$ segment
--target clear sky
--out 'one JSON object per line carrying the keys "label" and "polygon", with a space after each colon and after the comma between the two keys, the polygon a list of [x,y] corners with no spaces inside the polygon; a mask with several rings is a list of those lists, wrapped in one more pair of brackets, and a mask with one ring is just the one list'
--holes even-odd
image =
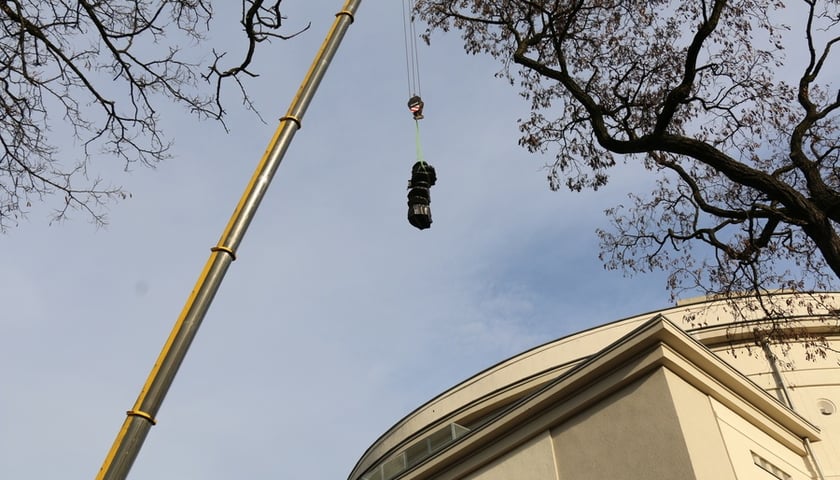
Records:
{"label": "clear sky", "polygon": [[[628,168],[616,172],[612,184],[599,193],[549,192],[543,167],[551,158],[531,155],[517,146],[517,118],[527,115],[527,105],[509,84],[492,76],[499,66],[490,59],[465,55],[456,35],[440,36],[420,51],[422,91],[427,113],[421,125],[425,159],[437,169],[438,183],[432,190],[433,227],[421,232],[406,223],[406,183],[414,159],[414,125],[405,105],[407,98],[400,3],[368,0],[362,6],[296,137],[173,386],[131,474],[132,479],[343,479],[375,438],[414,408],[477,372],[526,349],[590,326],[669,306],[661,274],[624,279],[621,273],[605,271],[597,258],[596,227],[605,225],[603,212],[649,181],[644,173]],[[71,221],[49,227],[45,212],[36,211],[0,239],[0,477],[11,479],[93,478],[232,210],[342,1],[284,1],[290,31],[311,21],[310,31],[257,54],[259,77],[250,90],[267,123],[231,103],[230,134],[211,123],[199,123],[176,107],[162,112],[169,136],[176,142],[173,159],[154,170],[138,168],[129,173],[101,158],[96,169],[134,193],[132,198],[111,206],[109,227],[97,230],[79,214]]]}

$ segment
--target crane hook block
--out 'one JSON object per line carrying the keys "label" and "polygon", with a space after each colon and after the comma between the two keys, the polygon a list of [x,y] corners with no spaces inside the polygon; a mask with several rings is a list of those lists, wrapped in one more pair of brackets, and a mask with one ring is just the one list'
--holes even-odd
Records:
{"label": "crane hook block", "polygon": [[408,184],[408,220],[411,225],[421,230],[429,228],[432,222],[430,206],[430,187],[434,185],[436,181],[436,173],[434,168],[426,162],[419,161],[413,164],[411,178]]}
{"label": "crane hook block", "polygon": [[413,116],[414,120],[419,120],[424,118],[423,113],[424,102],[422,100],[420,96],[415,95],[411,97],[408,101],[408,107]]}

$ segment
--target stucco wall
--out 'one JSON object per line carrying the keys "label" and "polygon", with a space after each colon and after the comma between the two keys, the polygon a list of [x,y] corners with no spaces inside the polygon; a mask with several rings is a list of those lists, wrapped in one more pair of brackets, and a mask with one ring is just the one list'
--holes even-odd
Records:
{"label": "stucco wall", "polygon": [[728,452],[729,458],[739,480],[747,480],[761,478],[774,478],[761,470],[754,462],[752,452],[754,452],[791,476],[791,480],[810,480],[814,477],[805,459],[792,452],[736,414],[718,402],[712,400],[712,406]]}
{"label": "stucco wall", "polygon": [[721,432],[718,427],[712,404],[712,399],[668,370],[663,371],[673,400],[677,416],[697,479],[707,480],[727,480],[736,478],[733,468],[724,444]]}
{"label": "stucco wall", "polygon": [[639,381],[633,383],[592,406],[572,419],[552,430],[560,480],[641,478],[656,480],[691,479],[695,478],[691,460],[663,369],[659,369]]}
{"label": "stucco wall", "polygon": [[[835,337],[827,338],[829,349],[825,357],[818,355],[806,357],[806,348],[800,343],[790,343],[784,347],[777,345],[772,346],[772,352],[778,357],[777,364],[794,410],[820,429],[822,441],[813,443],[812,447],[826,480],[840,480],[840,397],[840,374],[837,351],[840,351],[840,343]],[[728,347],[719,349],[715,352],[722,358],[781,401],[786,401],[772,374],[770,364],[760,348],[753,346],[749,350],[745,347],[735,348]],[[823,412],[826,402],[834,408],[827,410],[828,415]]]}
{"label": "stucco wall", "polygon": [[[521,434],[516,440],[509,439],[510,424],[500,431],[498,439],[486,440],[490,434],[469,435],[464,444],[415,469],[401,478],[443,478],[480,480],[511,479],[667,478],[716,480],[773,478],[756,466],[753,451],[797,479],[815,478],[814,467],[805,456],[801,436],[808,436],[827,480],[840,480],[840,413],[823,414],[818,406],[823,399],[840,408],[840,326],[836,317],[814,309],[816,318],[791,295],[782,294],[776,300],[791,304],[799,323],[834,342],[827,358],[798,362],[792,370],[786,362],[804,357],[799,345],[793,344],[788,352],[780,352],[782,376],[792,398],[795,414],[765,396],[755,386],[784,401],[767,360],[751,335],[750,325],[736,323],[725,303],[711,302],[688,304],[607,324],[542,345],[491,367],[447,391],[412,412],[379,438],[360,459],[349,478],[355,479],[398,450],[407,448],[430,430],[448,423],[459,423],[471,429],[497,414],[515,410],[517,421],[531,421],[531,412],[508,408],[535,392],[539,393],[591,364],[590,360],[627,348],[627,340],[653,322],[665,319],[689,342],[677,339],[677,344],[689,345],[689,355],[669,364],[630,384],[615,385],[620,389],[555,422]],[[718,395],[717,378],[728,370],[714,366],[719,360],[701,346],[705,345],[737,372],[726,394]],[[558,397],[563,405],[575,403],[576,394],[569,398]],[[594,384],[604,381],[603,371],[592,376]],[[685,317],[693,315],[693,321],[685,336]],[[546,435],[551,436],[551,454],[547,453]],[[748,310],[760,321],[760,311]],[[694,366],[699,373],[684,376]],[[840,305],[840,293],[832,296]]]}
{"label": "stucco wall", "polygon": [[510,480],[514,479],[531,480],[558,480],[558,476],[553,451],[552,439],[547,431],[537,437],[465,478],[465,480]]}

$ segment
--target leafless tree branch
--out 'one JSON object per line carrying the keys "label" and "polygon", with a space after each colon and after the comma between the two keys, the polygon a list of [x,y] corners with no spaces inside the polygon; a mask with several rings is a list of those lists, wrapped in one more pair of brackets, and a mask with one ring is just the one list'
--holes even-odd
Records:
{"label": "leafless tree branch", "polygon": [[[160,127],[158,110],[162,104],[176,102],[198,117],[223,122],[225,114],[222,97],[228,83],[233,83],[247,106],[254,110],[242,78],[257,76],[251,65],[257,60],[257,44],[296,36],[282,34],[281,0],[241,0],[244,53],[232,68],[222,66],[226,53],[213,50],[211,64],[204,63],[194,44],[212,49],[211,26],[229,19],[215,17],[211,0],[114,0],[110,1],[90,0],[1,0],[0,5],[0,199],[0,232],[15,224],[32,208],[33,202],[55,203],[53,218],[59,220],[75,209],[83,212],[96,224],[105,224],[105,208],[110,201],[128,196],[123,190],[89,174],[91,162],[98,155],[117,159],[127,166],[136,163],[152,166],[169,157],[170,144]],[[85,148],[75,161],[72,153],[57,150],[52,132],[66,129]]]}
{"label": "leafless tree branch", "polygon": [[[574,0],[417,0],[418,15],[428,24],[427,39],[436,30],[459,30],[467,52],[488,54],[502,62],[501,74],[522,87],[522,96],[531,103],[531,116],[521,121],[521,144],[532,152],[556,154],[548,176],[553,190],[564,184],[572,190],[603,187],[618,159],[642,165],[658,177],[658,184],[651,192],[631,195],[631,204],[608,210],[611,226],[599,231],[606,266],[632,272],[664,269],[673,295],[699,290],[713,295],[736,295],[782,288],[809,290],[834,288],[840,275],[840,140],[838,133],[840,90],[836,84],[836,46],[840,39],[840,15],[835,1],[709,0],[698,2],[651,0],[643,2]],[[804,61],[798,74],[790,74],[790,58]]]}

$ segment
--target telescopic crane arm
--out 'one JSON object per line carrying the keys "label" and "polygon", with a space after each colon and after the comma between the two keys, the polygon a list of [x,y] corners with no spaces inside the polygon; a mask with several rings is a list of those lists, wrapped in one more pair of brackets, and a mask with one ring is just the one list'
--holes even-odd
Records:
{"label": "telescopic crane arm", "polygon": [[127,416],[97,476],[96,480],[121,480],[125,479],[143,444],[169,388],[232,261],[236,260],[236,252],[277,169],[283,158],[322,79],[355,15],[361,0],[346,0],[342,10],[337,13],[333,24],[285,115],[280,120],[279,125],[216,246],[211,249],[211,254],[205,266],[133,407],[127,412]]}

